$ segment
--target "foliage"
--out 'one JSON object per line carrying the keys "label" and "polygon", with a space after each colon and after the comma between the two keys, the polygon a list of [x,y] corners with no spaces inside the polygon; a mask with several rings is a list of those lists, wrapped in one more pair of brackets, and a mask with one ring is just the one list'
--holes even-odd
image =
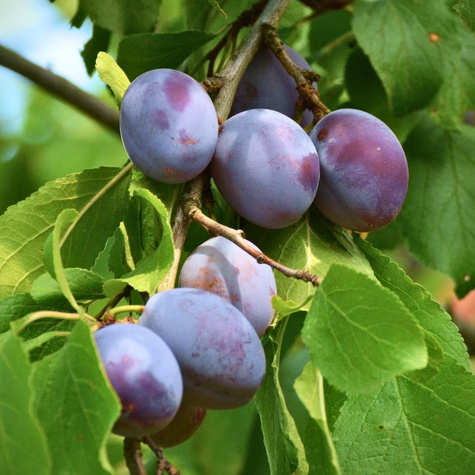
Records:
{"label": "foliage", "polygon": [[[278,28],[281,38],[304,56],[320,76],[319,97],[328,108],[355,107],[377,116],[391,127],[404,147],[409,162],[410,184],[404,208],[378,239],[366,239],[329,222],[313,207],[296,223],[278,231],[245,224],[246,237],[278,263],[318,275],[323,281],[318,288],[275,272],[279,296],[272,300],[278,312],[270,332],[263,337],[267,359],[267,375],[254,403],[238,410],[211,412],[197,434],[183,445],[164,451],[167,458],[185,474],[246,473],[262,474],[471,473],[475,464],[475,382],[464,342],[449,314],[371,241],[389,249],[394,234],[421,263],[449,275],[460,298],[475,288],[474,127],[463,122],[466,111],[475,108],[474,1],[356,0],[344,9],[324,11],[315,16],[305,4],[292,0]],[[118,401],[101,367],[90,330],[115,306],[143,303],[143,297],[174,285],[173,271],[177,256],[175,223],[184,186],[157,184],[132,168],[115,137],[100,135],[85,147],[86,155],[97,153],[92,147],[112,147],[116,165],[101,162],[100,153],[90,169],[80,160],[74,173],[59,173],[31,195],[9,207],[0,218],[0,464],[3,473],[121,473],[123,462],[116,452],[117,438],[109,433],[120,411]],[[228,28],[253,2],[199,0],[120,2],[81,0],[72,24],[78,28],[88,16],[94,23],[93,35],[82,54],[90,74],[96,68],[119,105],[129,82],[142,72],[159,67],[181,69],[199,80],[220,72],[249,30],[227,37]],[[205,195],[215,197],[214,216],[234,228],[240,221],[213,187]],[[190,227],[179,263],[198,245],[210,237],[196,224]],[[42,159],[53,169],[67,153],[74,161],[78,152],[50,149]],[[144,457],[151,474],[156,460],[146,447]],[[19,180],[18,173],[0,163],[1,171]],[[22,196],[30,193],[34,184],[25,182]],[[5,198],[5,203],[18,201],[18,193]],[[20,165],[25,149],[11,162]],[[103,102],[114,103],[111,93]]]}

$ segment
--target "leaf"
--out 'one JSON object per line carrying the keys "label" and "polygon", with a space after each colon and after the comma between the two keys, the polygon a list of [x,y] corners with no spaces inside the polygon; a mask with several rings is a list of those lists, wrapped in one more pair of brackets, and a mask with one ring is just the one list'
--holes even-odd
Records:
{"label": "leaf", "polygon": [[475,378],[454,361],[450,356],[446,356],[444,362],[438,364],[438,375],[424,384],[407,376],[401,376],[387,383],[371,394],[350,397],[344,405],[334,430],[334,438],[343,473],[436,473],[471,474],[475,465],[475,407],[473,403],[475,396]]}
{"label": "leaf", "polygon": [[374,271],[375,275],[381,284],[396,294],[419,323],[437,342],[444,354],[448,354],[467,370],[470,371],[471,366],[466,347],[456,325],[451,321],[451,317],[443,310],[439,303],[433,300],[427,290],[412,281],[397,264],[370,245],[367,241],[357,238],[356,243],[361,247]]}
{"label": "leaf", "polygon": [[35,364],[33,382],[36,392],[34,396],[34,410],[43,427],[54,463],[52,473],[97,474],[110,474],[111,470],[105,455],[105,444],[113,424],[120,413],[119,399],[110,386],[100,362],[87,324],[80,320],[76,323],[66,344],[61,350]]}
{"label": "leaf", "polygon": [[415,0],[409,0],[402,2],[398,0],[384,0],[376,2],[356,2],[354,9],[353,28],[357,41],[368,56],[382,82],[387,93],[390,106],[396,115],[403,115],[426,106],[432,101],[443,81],[446,62],[449,55],[459,54],[461,45],[457,45],[453,34],[455,19],[444,2],[432,2],[429,9],[426,3]]}
{"label": "leaf", "polygon": [[[10,328],[10,323],[19,319],[30,313],[31,313],[45,309],[41,303],[36,302],[28,292],[23,294],[17,294],[0,300],[0,333],[7,332]],[[67,310],[62,308],[58,309],[54,310]],[[70,308],[69,303],[66,308]]]}
{"label": "leaf", "polygon": [[117,103],[120,107],[125,92],[130,85],[130,81],[125,73],[111,56],[104,52],[99,52],[95,64],[100,79],[110,87],[113,93]]}
{"label": "leaf", "polygon": [[[82,301],[97,300],[105,297],[102,290],[104,279],[96,273],[88,270],[77,268],[68,268],[64,270],[66,279],[69,287],[76,300]],[[64,305],[64,295],[57,281],[48,274],[43,274],[34,281],[31,288],[30,293],[35,301],[49,307],[62,304]]]}
{"label": "leaf", "polygon": [[442,125],[446,127],[459,127],[463,120],[467,110],[475,108],[475,36],[462,26],[458,26],[453,33],[459,37],[462,42],[462,48],[460,54],[449,54],[446,60],[447,64],[444,73],[444,82],[436,98],[435,105],[433,111],[434,118]]}
{"label": "leaf", "polygon": [[62,229],[76,220],[78,213],[75,209],[64,209],[59,215],[56,220],[53,231],[45,242],[43,251],[44,257],[44,263],[46,268],[49,273],[58,283],[61,292],[75,310],[79,310],[79,307],[72,293],[64,271],[61,255],[61,241]]}
{"label": "leaf", "polygon": [[216,36],[205,31],[191,30],[186,31],[159,33],[146,33],[128,36],[120,40],[117,57],[117,62],[132,80],[141,74],[152,69],[165,68],[176,69],[197,49],[208,42]]}
{"label": "leaf", "polygon": [[128,0],[80,0],[80,8],[90,17],[93,22],[101,27],[122,35],[151,31],[155,25],[160,11],[161,0],[135,0],[132,5]]}
{"label": "leaf", "polygon": [[269,336],[269,343],[265,346],[267,361],[267,369],[264,381],[255,399],[256,405],[261,421],[262,430],[269,461],[271,475],[287,475],[300,473],[304,474],[309,471],[305,457],[305,451],[294,421],[287,409],[279,380],[280,348],[287,321],[285,319]]}
{"label": "leaf", "polygon": [[109,44],[111,36],[111,32],[108,30],[102,28],[98,25],[96,23],[93,27],[93,31],[91,39],[85,44],[84,48],[81,53],[81,55],[84,61],[88,74],[92,76],[96,67],[96,60],[99,52],[103,51],[107,51]]}
{"label": "leaf", "polygon": [[341,474],[337,456],[330,431],[327,422],[323,379],[319,370],[315,368],[310,361],[304,368],[303,372],[295,382],[294,386],[297,394],[304,405],[310,414],[310,418],[304,439],[307,457],[310,467],[310,474],[324,473],[329,475],[334,474]]}
{"label": "leaf", "polygon": [[395,294],[381,286],[374,280],[347,267],[334,264],[328,272],[323,282],[316,293],[305,322],[302,337],[308,349],[313,362],[327,380],[339,390],[354,394],[371,391],[396,376],[408,371],[423,368],[427,365],[427,352],[422,331],[415,319]]}
{"label": "leaf", "polygon": [[410,187],[398,222],[401,233],[407,241],[410,250],[423,264],[450,275],[455,282],[457,294],[461,297],[475,287],[475,208],[473,204],[475,200],[475,189],[473,175],[475,156],[473,152],[475,145],[475,128],[463,125],[461,130],[446,130],[427,118],[416,127],[406,142],[405,148],[409,164]]}
{"label": "leaf", "polygon": [[0,272],[2,276],[0,283],[0,298],[18,293],[28,292],[32,283],[37,277],[45,272],[42,249],[47,236],[52,230],[57,216],[64,209],[72,208],[79,212],[78,217],[68,230],[66,239],[62,247],[62,259],[65,267],[75,267],[90,268],[121,220],[128,200],[128,169],[108,168],[99,168],[61,178],[45,185],[25,200],[9,208],[0,218]]}
{"label": "leaf", "polygon": [[2,475],[32,474],[49,475],[51,468],[51,459],[49,454],[45,436],[37,420],[32,411],[30,402],[32,394],[30,383],[31,366],[18,338],[10,332],[0,335],[0,386],[0,464]]}
{"label": "leaf", "polygon": [[[245,230],[247,238],[259,247],[263,253],[282,264],[295,269],[304,269],[323,278],[332,263],[340,263],[372,276],[372,270],[359,249],[354,243],[351,235],[346,231],[328,221],[312,206],[309,212],[295,224],[283,229],[277,230],[264,229],[253,225],[246,226]],[[314,295],[315,289],[310,284],[283,276],[281,273],[275,273],[279,298],[295,302],[305,302],[309,296]]]}
{"label": "leaf", "polygon": [[[175,251],[173,241],[172,230],[170,225],[168,212],[165,206],[158,197],[154,195],[147,189],[142,188],[136,182],[130,187],[133,194],[145,200],[149,203],[153,205],[162,226],[162,236],[159,246],[151,253],[139,261],[135,269],[129,273],[124,275],[120,278],[120,282],[126,283],[139,291],[151,294],[155,293],[158,285],[165,277],[172,265]],[[116,292],[118,280],[112,280],[105,283],[104,290],[107,295],[112,292]]]}
{"label": "leaf", "polygon": [[453,7],[461,17],[463,22],[469,30],[473,33],[475,28],[475,0],[458,0],[457,4]]}

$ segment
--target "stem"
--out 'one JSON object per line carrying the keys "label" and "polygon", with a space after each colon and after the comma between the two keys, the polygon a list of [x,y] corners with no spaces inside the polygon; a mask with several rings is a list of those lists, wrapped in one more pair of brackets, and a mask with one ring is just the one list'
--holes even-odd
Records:
{"label": "stem", "polygon": [[[264,39],[263,25],[269,25],[273,27],[277,27],[288,5],[291,0],[270,0],[243,42],[221,71],[216,75],[216,79],[221,85],[214,101],[218,117],[223,121],[228,117],[237,87],[247,68],[259,49]],[[175,252],[172,268],[167,276],[157,290],[161,291],[174,287],[183,249],[192,219],[186,211],[190,203],[199,208],[201,194],[208,179],[207,171],[187,184],[180,207],[177,212],[173,227]]]}
{"label": "stem", "polygon": [[133,312],[138,313],[142,313],[144,310],[145,306],[143,305],[127,305],[123,306],[112,308],[107,312],[110,315],[116,315],[120,313],[131,313]]}
{"label": "stem", "polygon": [[196,207],[192,207],[188,213],[192,220],[200,224],[212,234],[223,236],[237,245],[253,257],[261,264],[266,264],[279,271],[285,276],[312,283],[316,287],[322,282],[321,278],[307,271],[298,269],[292,269],[272,259],[248,244],[244,237],[243,231],[234,229],[221,224],[204,215],[200,209]]}
{"label": "stem", "polygon": [[180,475],[180,473],[166,458],[163,454],[163,450],[155,444],[151,437],[145,437],[144,441],[154,453],[158,460],[157,475],[162,475],[166,471],[170,475]]}
{"label": "stem", "polygon": [[281,63],[289,75],[295,79],[299,95],[304,103],[312,112],[317,122],[325,115],[331,112],[320,100],[318,91],[314,87],[312,83],[319,80],[319,75],[313,72],[301,68],[297,66],[287,53],[275,27],[271,25],[265,25],[266,32],[265,37],[266,45],[272,50],[274,54]]}
{"label": "stem", "polygon": [[119,115],[117,111],[92,95],[84,91],[65,79],[53,73],[49,70],[41,67],[35,64],[13,51],[5,47],[0,45],[0,65],[5,67],[25,77],[40,87],[66,102],[115,133],[119,135]]}
{"label": "stem", "polygon": [[129,468],[130,475],[147,475],[147,472],[143,463],[142,458],[142,453],[140,443],[138,440],[128,438],[124,438],[124,456],[126,463],[128,470]]}

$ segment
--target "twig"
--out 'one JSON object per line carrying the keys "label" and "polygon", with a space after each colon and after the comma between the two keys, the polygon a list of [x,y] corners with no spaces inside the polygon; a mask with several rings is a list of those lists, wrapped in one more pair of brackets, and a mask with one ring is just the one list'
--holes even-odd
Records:
{"label": "twig", "polygon": [[0,45],[0,65],[5,67],[23,76],[50,93],[68,103],[117,134],[119,134],[119,115],[117,111],[92,95],[87,93],[67,80],[55,74],[49,70],[41,67],[31,62],[17,53],[5,47]]}
{"label": "twig", "polygon": [[141,450],[140,441],[134,439],[126,438],[124,440],[124,456],[126,463],[128,470],[129,468],[130,475],[147,475],[147,472],[143,463]]}
{"label": "twig", "polygon": [[155,444],[151,437],[145,437],[144,441],[155,454],[158,460],[157,470],[156,475],[162,475],[166,471],[170,475],[180,475],[180,473],[166,458],[163,454],[163,450]]}
{"label": "twig", "polygon": [[234,229],[219,223],[208,217],[197,207],[192,207],[188,213],[191,219],[201,225],[211,234],[222,236],[233,242],[253,257],[261,264],[266,264],[279,271],[285,276],[312,283],[316,288],[323,279],[305,270],[292,269],[270,258],[247,243],[245,239],[243,231]]}
{"label": "twig", "polygon": [[[221,85],[214,101],[218,117],[223,121],[228,117],[237,87],[247,68],[257,52],[263,40],[263,25],[269,25],[277,27],[290,0],[270,0],[267,4],[262,13],[243,42],[224,67],[215,77],[215,81],[218,81]],[[198,208],[204,186],[208,179],[207,171],[187,184],[186,190],[175,218],[173,227],[175,254],[172,268],[158,289],[162,291],[174,286],[183,248],[191,222],[190,216],[185,211],[191,200]]]}
{"label": "twig", "polygon": [[289,75],[295,79],[298,93],[305,106],[312,111],[317,122],[325,115],[331,112],[326,105],[321,102],[318,91],[313,87],[313,82],[316,82],[321,78],[317,73],[303,69],[297,66],[287,53],[275,27],[269,24],[264,26],[265,30],[265,41],[267,46],[272,50],[274,54],[281,63]]}

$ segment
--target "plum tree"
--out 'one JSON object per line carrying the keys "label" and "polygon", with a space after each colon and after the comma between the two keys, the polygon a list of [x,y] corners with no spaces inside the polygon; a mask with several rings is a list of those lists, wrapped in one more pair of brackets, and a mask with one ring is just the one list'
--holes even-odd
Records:
{"label": "plum tree", "polygon": [[[180,272],[179,285],[183,287],[200,288],[217,294],[226,299],[242,312],[245,317],[250,321],[259,336],[262,336],[272,320],[274,313],[270,298],[277,293],[275,277],[272,270],[269,266],[260,264],[246,252],[229,240],[223,237],[213,237],[197,247],[184,263]],[[249,245],[257,249],[255,245],[247,241]]]}
{"label": "plum tree", "polygon": [[183,382],[179,366],[175,357],[164,341],[156,334],[148,329],[137,325],[124,323],[106,326],[95,333],[95,339],[102,363],[112,386],[119,396],[122,407],[122,413],[114,426],[113,431],[117,434],[132,438],[140,438],[157,432],[169,424],[177,412],[182,400],[183,390]]}
{"label": "plum tree", "polygon": [[242,112],[225,121],[219,136],[216,151],[211,164],[211,173],[218,189],[230,206],[245,219],[266,228],[282,228],[290,225],[300,218],[310,206],[315,198],[320,176],[318,156],[312,141],[302,128],[295,122],[279,112],[266,109],[255,109]]}
{"label": "plum tree", "polygon": [[209,96],[198,82],[186,74],[179,71],[168,69],[155,69],[142,74],[133,81],[125,92],[120,110],[120,128],[123,144],[131,160],[143,173],[160,182],[173,184],[186,182],[201,173],[209,164],[216,146],[218,127],[216,112]]}
{"label": "plum tree", "polygon": [[149,299],[139,320],[139,324],[149,328],[163,338],[175,355],[182,371],[184,384],[184,400],[187,404],[208,409],[226,409],[242,406],[251,400],[259,388],[264,376],[266,363],[263,348],[258,336],[251,324],[233,305],[217,295],[200,289],[182,288],[174,288],[154,295]]}
{"label": "plum tree", "polygon": [[[262,108],[274,110],[282,113],[292,119],[296,119],[296,107],[299,100],[299,95],[296,88],[295,80],[290,76],[271,50],[263,47],[252,60],[238,86],[229,116],[235,115],[246,110]],[[310,65],[299,53],[287,45],[283,45],[286,51],[298,67],[311,71]],[[313,115],[309,110],[304,110],[300,122],[303,128],[312,123]],[[318,89],[317,84],[313,83],[314,88]]]}
{"label": "plum tree", "polygon": [[404,202],[408,186],[408,166],[404,151],[397,138],[390,128],[379,119],[368,113],[353,109],[340,109],[325,116],[310,132],[310,137],[314,142],[319,155],[321,170],[321,178],[315,202],[319,210],[330,220],[346,228],[356,231],[374,231],[383,227],[393,220],[399,212]]}
{"label": "plum tree", "polygon": [[189,439],[198,430],[205,418],[207,413],[206,409],[196,407],[183,403],[175,416],[168,426],[160,431],[150,436],[154,443],[161,448],[169,448],[179,445]]}

